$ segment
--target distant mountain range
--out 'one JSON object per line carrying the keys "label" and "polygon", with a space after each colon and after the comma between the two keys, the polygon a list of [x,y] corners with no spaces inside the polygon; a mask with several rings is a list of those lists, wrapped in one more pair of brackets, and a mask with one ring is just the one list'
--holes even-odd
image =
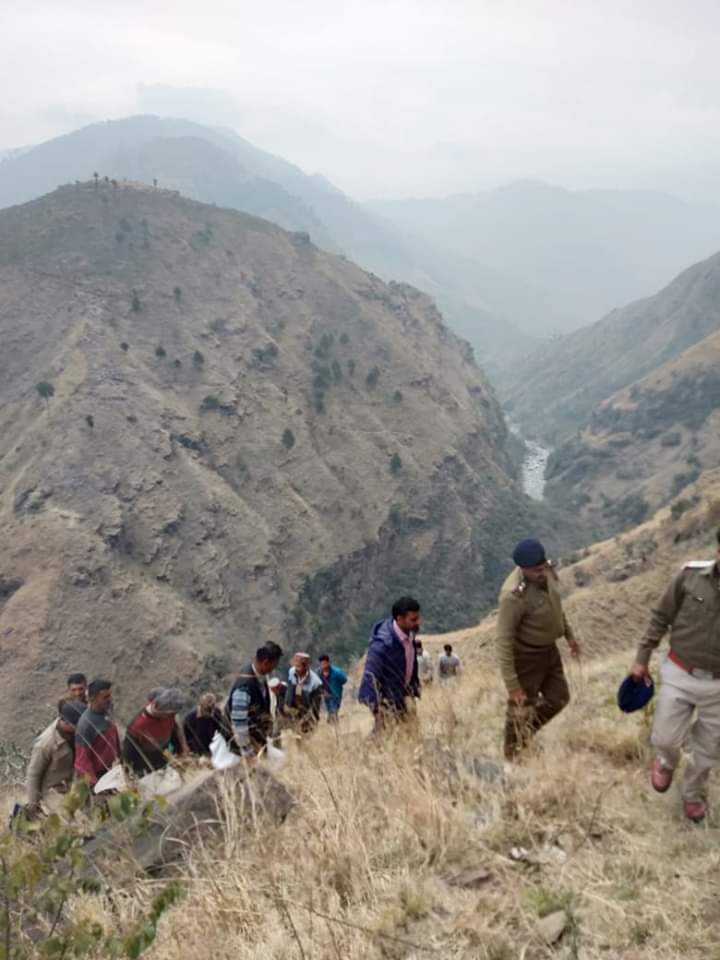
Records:
{"label": "distant mountain range", "polygon": [[471,341],[480,359],[487,362],[521,353],[534,343],[532,337],[520,338],[512,319],[523,312],[526,296],[520,287],[494,271],[447,252],[427,238],[409,240],[319,176],[308,176],[296,166],[256,148],[231,130],[219,129],[180,119],[140,116],[88,126],[0,161],[0,208],[33,199],[64,183],[87,179],[96,171],[102,177],[143,181],[173,188],[194,199],[239,209],[271,220],[288,229],[309,232],[314,242],[330,251],[342,253],[386,279],[409,281],[435,296],[456,330]]}
{"label": "distant mountain range", "polygon": [[687,203],[666,194],[649,191],[571,191],[539,182],[522,181],[491,191],[440,198],[374,202],[366,208],[394,225],[405,236],[430,236],[446,249],[499,272],[535,298],[513,314],[515,322],[532,335],[541,337],[568,331],[598,319],[609,310],[657,290],[688,264],[720,250],[720,206]]}
{"label": "distant mountain range", "polygon": [[602,535],[639,523],[698,479],[702,471],[720,467],[720,253],[685,270],[659,293],[615,311],[597,323],[551,342],[518,364],[503,386],[506,403],[526,431],[555,446],[547,467],[546,496],[551,503],[563,506]]}

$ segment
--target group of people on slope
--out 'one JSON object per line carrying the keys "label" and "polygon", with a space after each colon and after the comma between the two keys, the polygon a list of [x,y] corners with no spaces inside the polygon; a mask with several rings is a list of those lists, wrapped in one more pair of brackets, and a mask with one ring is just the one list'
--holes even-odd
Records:
{"label": "group of people on slope", "polygon": [[[214,733],[223,732],[233,750],[251,759],[271,743],[286,722],[305,735],[316,727],[323,702],[330,722],[336,722],[347,676],[323,654],[315,672],[306,653],[295,654],[285,682],[271,676],[280,662],[283,650],[275,643],[265,643],[241,669],[221,711],[212,693],[205,694],[181,723],[176,717],[184,699],[178,690],[161,688],[151,691],[145,706],[129,725],[122,744],[112,716],[111,682],[99,679],[86,686],[85,676],[76,673],[69,678],[67,696],[59,702],[57,719],[36,740],[28,770],[28,803],[37,808],[46,790],[68,785],[74,773],[92,784],[120,757],[138,774],[167,763],[169,748],[178,753],[207,753]],[[650,687],[649,663],[652,652],[670,630],[670,649],[661,669],[662,682],[653,719],[652,742],[657,754],[649,777],[654,790],[663,793],[670,787],[684,748],[690,753],[683,786],[684,812],[691,821],[701,822],[707,814],[707,784],[710,770],[720,763],[720,529],[715,560],[686,562],[655,606],[626,683]],[[573,657],[581,655],[581,646],[564,612],[558,578],[541,542],[531,537],[518,543],[513,552],[514,568],[500,588],[496,636],[500,671],[508,692],[503,751],[508,761],[518,760],[536,733],[565,707],[571,698],[557,641],[564,636]],[[373,625],[358,696],[372,711],[378,731],[408,715],[410,705],[434,675],[431,659],[416,637],[421,625],[420,603],[408,596],[397,599],[389,616]],[[460,662],[448,644],[438,662],[438,679],[444,683],[458,677]]]}
{"label": "group of people on slope", "polygon": [[309,654],[295,653],[285,682],[276,678],[266,683],[268,676],[278,665],[283,651],[274,643],[259,648],[255,661],[243,667],[222,710],[214,693],[206,691],[188,713],[181,715],[188,698],[177,688],[156,688],[151,690],[142,709],[132,718],[122,738],[113,716],[112,681],[98,678],[88,684],[85,674],[75,672],[68,677],[66,695],[59,701],[57,716],[34,742],[26,774],[26,813],[32,816],[43,811],[43,803],[53,794],[65,794],[75,779],[82,779],[92,787],[119,761],[137,777],[164,768],[172,757],[209,756],[213,738],[219,732],[236,752],[245,753],[249,744],[265,744],[271,739],[279,740],[282,728],[291,728],[306,736],[318,723],[323,705],[330,723],[337,722],[347,675],[325,655],[319,658],[317,671],[311,669]]}
{"label": "group of people on slope", "polygon": [[[670,630],[670,649],[660,670],[661,684],[654,713],[651,740],[656,753],[650,774],[651,785],[659,794],[669,790],[684,750],[689,752],[682,789],[685,817],[698,824],[707,816],[707,789],[710,770],[720,764],[720,530],[716,531],[717,553],[714,560],[690,561],[676,574],[651,612],[649,624],[639,644],[635,662],[624,685],[651,686],[649,664],[652,653]],[[499,592],[496,637],[500,671],[508,692],[503,747],[507,761],[516,761],[524,754],[536,734],[569,703],[570,694],[557,641],[565,637],[572,657],[581,656],[581,645],[565,614],[561,598],[558,575],[539,540],[530,537],[519,542],[513,552],[514,567]],[[402,719],[407,715],[409,702],[420,694],[422,650],[414,639],[421,622],[419,603],[404,597],[393,606],[392,617],[373,626],[359,697],[372,709],[378,726],[384,726],[388,718]],[[649,695],[645,692],[636,702],[643,704]]]}

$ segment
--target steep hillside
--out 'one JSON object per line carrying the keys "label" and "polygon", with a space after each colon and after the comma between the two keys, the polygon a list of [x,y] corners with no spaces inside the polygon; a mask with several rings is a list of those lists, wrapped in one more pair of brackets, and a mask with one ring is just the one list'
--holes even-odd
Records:
{"label": "steep hillside", "polygon": [[555,339],[514,366],[503,383],[503,394],[514,417],[530,432],[552,444],[565,439],[587,423],[595,406],[678,356],[687,349],[720,329],[720,253],[686,270],[656,295],[614,311],[598,322],[565,337]]}
{"label": "steep hillside", "polygon": [[599,529],[614,530],[638,522],[664,504],[698,478],[703,470],[720,467],[720,336],[719,332],[711,335],[636,383],[617,393],[594,409],[587,427],[555,450],[548,463],[546,495],[551,501],[574,505],[582,517]]}
{"label": "steep hillside", "polygon": [[[715,955],[718,913],[717,772],[711,774],[709,823],[696,828],[684,823],[677,784],[663,797],[650,790],[647,772],[651,757],[649,712],[622,716],[615,705],[615,691],[627,670],[653,600],[684,560],[712,557],[712,534],[720,519],[720,473],[704,477],[699,503],[674,521],[666,509],[636,531],[593,546],[581,560],[561,571],[567,607],[585,646],[583,659],[567,663],[572,702],[538,737],[537,750],[520,764],[503,764],[501,750],[505,695],[497,669],[493,617],[458,635],[429,638],[434,653],[449,639],[463,658],[463,669],[457,685],[424,689],[415,718],[394,736],[372,737],[369,712],[346,699],[338,726],[323,725],[299,746],[286,736],[287,763],[277,776],[295,802],[284,822],[273,821],[258,803],[250,814],[229,781],[219,800],[220,837],[197,843],[195,834],[168,832],[167,850],[182,848],[184,859],[170,875],[181,879],[185,897],[167,910],[146,953],[148,960],[181,960],[199,954],[248,960],[311,956],[320,960],[408,960],[428,955],[450,960],[526,960],[623,958],[629,960],[704,960]],[[148,877],[124,844],[104,879],[112,877],[112,892],[70,894],[63,920],[84,929],[94,926],[107,935],[133,931],[167,881],[157,869]],[[290,856],[302,831],[302,857]]]}
{"label": "steep hillside", "polygon": [[476,616],[491,602],[511,541],[542,520],[511,479],[501,412],[468,347],[448,332],[431,300],[406,285],[391,285],[263,220],[183,199],[171,192],[101,182],[63,188],[44,198],[0,213],[0,317],[4,344],[0,360],[0,520],[5,548],[0,573],[0,653],[11,669],[4,682],[0,718],[9,733],[24,728],[17,709],[30,686],[51,698],[69,667],[111,673],[120,683],[119,696],[133,703],[155,682],[216,682],[262,639],[347,650],[363,640],[369,620],[399,591],[419,592],[432,625],[449,627]]}
{"label": "steep hillside", "polygon": [[396,229],[372,215],[321,176],[309,176],[292,164],[257,148],[232,131],[179,119],[138,116],[115,121],[93,124],[0,161],[0,207],[31,200],[63,183],[84,180],[95,172],[116,179],[140,180],[180,191],[191,198],[241,210],[272,220],[285,228],[309,232],[314,243],[330,251],[341,252],[384,278],[412,283],[434,296],[450,316],[454,329],[469,338],[482,359],[507,358],[532,347],[532,340],[519,337],[511,321],[538,311],[538,297],[527,293],[515,282],[473,261],[443,252],[433,234],[418,238],[401,238]]}
{"label": "steep hillside", "polygon": [[590,322],[616,306],[656,290],[692,260],[708,256],[720,248],[720,209],[711,205],[693,205],[664,194],[647,191],[571,191],[539,182],[523,181],[478,194],[374,203],[368,208],[410,234],[435,237],[447,249],[501,272],[535,295],[521,326],[534,336],[545,336],[573,329]]}

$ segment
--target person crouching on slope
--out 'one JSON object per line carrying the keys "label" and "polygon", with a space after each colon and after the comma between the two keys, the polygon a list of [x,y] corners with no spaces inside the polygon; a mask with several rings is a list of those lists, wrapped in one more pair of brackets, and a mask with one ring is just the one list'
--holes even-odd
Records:
{"label": "person crouching on slope", "polygon": [[180,755],[187,756],[189,752],[184,732],[177,718],[177,714],[183,707],[185,699],[181,691],[174,688],[157,688],[152,690],[148,696],[148,702],[129,724],[123,743],[123,761],[139,776],[164,768],[168,763],[170,756],[168,748],[173,737],[177,738]]}
{"label": "person crouching on slope", "polygon": [[408,700],[420,697],[420,685],[418,675],[417,653],[414,641],[421,623],[420,605],[414,598],[407,596],[397,600],[392,608],[392,617],[376,622],[372,628],[364,671],[358,695],[359,701],[370,707],[376,722],[376,730],[382,728],[388,719],[405,719],[408,711]]}
{"label": "person crouching on slope", "polygon": [[537,539],[524,539],[517,544],[513,553],[515,568],[500,589],[497,628],[497,641],[501,673],[508,691],[508,700],[505,730],[505,757],[512,761],[530,742],[535,733],[561,711],[569,701],[569,691],[556,641],[562,636],[566,637],[572,656],[579,656],[581,648],[563,611],[556,573],[547,560],[543,545]]}
{"label": "person crouching on slope", "polygon": [[679,762],[683,745],[688,744],[690,756],[685,772],[682,792],[686,817],[694,822],[701,822],[707,814],[707,782],[711,768],[720,764],[720,529],[716,535],[718,546],[715,560],[688,562],[673,579],[653,609],[649,624],[639,645],[631,673],[638,682],[646,677],[651,656],[667,631],[671,629],[670,650],[661,668],[661,681],[653,719],[652,742],[657,755],[651,771],[651,785],[660,794],[669,789]]}

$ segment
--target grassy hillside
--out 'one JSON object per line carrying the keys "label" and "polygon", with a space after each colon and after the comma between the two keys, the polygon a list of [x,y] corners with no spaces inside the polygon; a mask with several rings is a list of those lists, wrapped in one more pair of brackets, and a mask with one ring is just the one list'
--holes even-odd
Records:
{"label": "grassy hillside", "polygon": [[[222,807],[224,829],[220,842],[191,846],[178,874],[186,896],[161,919],[155,944],[143,955],[152,960],[175,960],[202,953],[222,958],[382,960],[430,956],[453,960],[548,960],[552,957],[645,960],[702,960],[716,956],[718,815],[698,829],[683,821],[677,789],[660,798],[647,784],[649,716],[620,714],[613,700],[657,592],[685,559],[712,556],[714,528],[720,523],[720,472],[704,477],[698,503],[675,520],[667,509],[632,533],[596,545],[561,573],[568,611],[586,647],[583,661],[567,664],[573,702],[540,736],[537,751],[522,764],[502,767],[501,750],[504,695],[495,665],[492,616],[472,630],[426,640],[434,653],[449,639],[463,658],[464,668],[458,687],[426,690],[415,722],[384,742],[371,739],[368,713],[348,701],[338,730],[323,725],[315,737],[298,745],[287,739],[289,762],[279,776],[296,802],[282,826],[233,804]],[[70,918],[98,923],[103,930],[132,927],[167,878],[137,875],[107,897],[86,894],[70,901]],[[552,915],[558,941],[548,944],[547,926]],[[720,781],[713,774],[710,797],[715,800]]]}

